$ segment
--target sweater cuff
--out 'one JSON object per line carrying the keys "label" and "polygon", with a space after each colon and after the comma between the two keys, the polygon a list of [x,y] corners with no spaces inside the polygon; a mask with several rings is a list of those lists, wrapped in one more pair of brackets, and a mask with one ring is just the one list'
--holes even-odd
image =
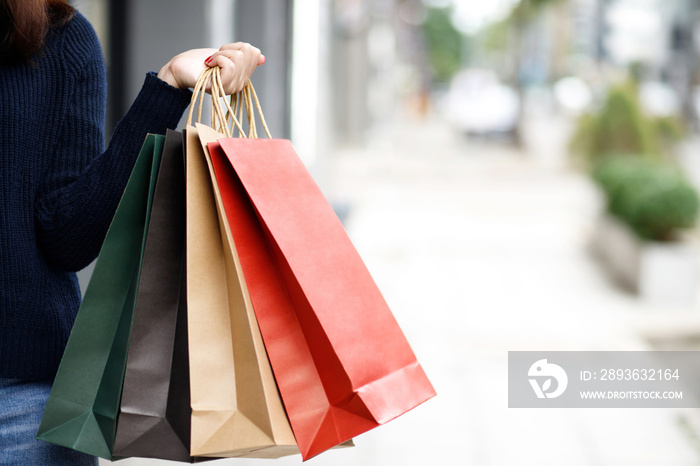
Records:
{"label": "sweater cuff", "polygon": [[188,89],[180,89],[175,87],[171,85],[165,81],[159,78],[156,71],[150,71],[146,73],[146,84],[152,79],[156,80],[154,85],[161,86],[169,91],[167,92],[172,92],[176,94],[183,94],[187,95],[191,98],[192,91]]}
{"label": "sweater cuff", "polygon": [[[133,104],[132,108],[139,109],[143,114],[153,112],[158,115],[150,115],[151,121],[149,132],[160,134],[164,134],[165,127],[173,129],[176,127],[184,111],[190,103],[192,96],[192,91],[188,89],[178,89],[157,77],[157,72],[151,71],[146,74],[143,86]],[[152,126],[161,126],[157,128]]]}
{"label": "sweater cuff", "polygon": [[128,111],[116,126],[110,142],[108,151],[113,151],[119,154],[120,163],[126,163],[125,169],[130,172],[145,138],[147,133],[160,134],[165,134],[166,129],[175,129],[191,99],[193,93],[188,89],[182,90],[174,87],[157,77],[156,72],[148,72],[142,87]]}
{"label": "sweater cuff", "polygon": [[165,134],[166,129],[175,129],[189,104],[193,93],[188,89],[182,90],[174,87],[157,77],[155,72],[146,73],[144,84],[127,113],[120,121],[116,127],[111,139],[108,151],[117,153],[118,157],[113,162],[123,165],[128,177],[145,138],[148,133],[157,134]]}

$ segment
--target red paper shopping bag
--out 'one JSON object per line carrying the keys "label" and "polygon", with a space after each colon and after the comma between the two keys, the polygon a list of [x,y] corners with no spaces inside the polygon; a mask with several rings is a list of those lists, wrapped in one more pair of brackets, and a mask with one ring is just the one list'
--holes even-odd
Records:
{"label": "red paper shopping bag", "polygon": [[217,179],[222,189],[222,198],[262,336],[291,425],[304,460],[398,416],[434,396],[435,392],[377,287],[337,217],[288,141],[226,138],[209,145]]}

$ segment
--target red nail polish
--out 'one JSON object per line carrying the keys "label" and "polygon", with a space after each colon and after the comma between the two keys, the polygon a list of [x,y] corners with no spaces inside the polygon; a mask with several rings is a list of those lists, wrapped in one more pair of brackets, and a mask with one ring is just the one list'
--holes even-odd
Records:
{"label": "red nail polish", "polygon": [[204,63],[207,64],[212,60],[212,56],[210,56],[206,59],[205,59]]}

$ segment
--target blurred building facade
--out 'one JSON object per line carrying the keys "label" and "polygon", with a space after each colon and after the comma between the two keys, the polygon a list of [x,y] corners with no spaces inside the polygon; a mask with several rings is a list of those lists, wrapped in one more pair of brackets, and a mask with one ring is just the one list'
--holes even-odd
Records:
{"label": "blurred building facade", "polygon": [[[146,70],[159,67],[175,54],[192,47],[212,47],[239,39],[259,45],[269,61],[254,74],[254,82],[261,96],[267,119],[275,136],[293,139],[310,162],[336,145],[361,145],[366,141],[371,128],[380,128],[409,93],[417,102],[430,86],[430,74],[420,28],[427,6],[451,3],[421,0],[210,0],[192,2],[185,0],[74,0],[74,4],[93,22],[103,43],[109,71],[109,126],[114,125],[137,93]],[[698,65],[700,38],[700,0],[562,0],[553,4],[527,25],[519,42],[509,47],[504,56],[487,64],[509,82],[515,79],[522,86],[547,85],[565,76],[576,75],[591,81],[607,82],[605,75],[636,66],[646,79],[665,83],[674,89],[685,115],[697,121],[700,105],[700,70]]]}
{"label": "blurred building facade", "polygon": [[[253,43],[267,56],[267,63],[256,71],[253,80],[262,101],[266,118],[275,136],[297,139],[312,161],[319,154],[338,144],[363,144],[372,119],[381,119],[394,105],[393,93],[396,88],[397,52],[396,32],[401,15],[419,20],[415,12],[420,10],[421,0],[204,0],[196,2],[185,0],[150,0],[144,3],[133,0],[74,0],[73,4],[93,23],[101,40],[108,68],[108,132],[125,112],[140,88],[144,73],[149,70],[155,71],[174,55],[189,48],[210,47],[237,40]],[[415,49],[410,28],[403,31],[403,42]]]}

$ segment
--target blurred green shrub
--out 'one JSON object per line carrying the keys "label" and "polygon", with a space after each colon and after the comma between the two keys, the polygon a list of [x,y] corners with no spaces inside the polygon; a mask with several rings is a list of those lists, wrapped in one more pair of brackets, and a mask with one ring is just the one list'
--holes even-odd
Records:
{"label": "blurred green shrub", "polygon": [[677,142],[682,139],[685,135],[683,128],[678,119],[673,117],[661,117],[652,119],[652,123],[654,132],[659,139],[659,143],[662,151],[667,151]]}
{"label": "blurred green shrub", "polygon": [[609,156],[599,163],[593,171],[593,178],[600,186],[606,195],[608,211],[626,224],[641,238],[656,241],[671,241],[675,239],[679,230],[693,227],[696,223],[700,207],[700,200],[696,191],[685,178],[679,168],[663,160],[651,160],[632,155],[624,156]]}
{"label": "blurred green shrub", "polygon": [[683,135],[682,127],[674,117],[652,118],[645,115],[637,96],[637,88],[634,83],[630,82],[610,88],[601,108],[596,112],[583,115],[579,121],[570,145],[572,153],[583,158],[587,165],[592,166],[611,154],[639,154],[645,157],[654,158],[669,152],[671,148]]}
{"label": "blurred green shrub", "polygon": [[428,7],[426,18],[422,25],[422,29],[426,44],[429,60],[433,73],[434,80],[439,83],[447,83],[457,71],[459,71],[462,65],[464,42],[464,37],[453,25],[450,8],[438,8]]}

